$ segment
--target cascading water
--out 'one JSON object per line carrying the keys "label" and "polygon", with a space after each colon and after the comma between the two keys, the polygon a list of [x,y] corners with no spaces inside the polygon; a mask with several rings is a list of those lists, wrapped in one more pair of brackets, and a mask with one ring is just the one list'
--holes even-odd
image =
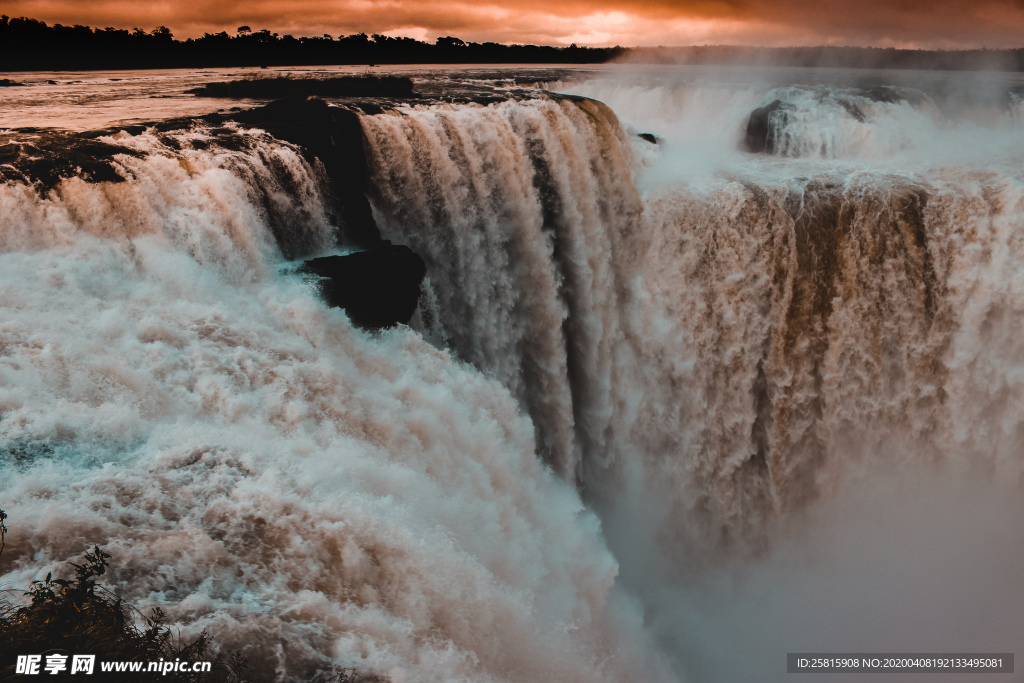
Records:
{"label": "cascading water", "polygon": [[647,659],[633,608],[612,590],[616,564],[601,541],[595,516],[537,458],[532,426],[507,391],[405,328],[373,336],[353,328],[341,311],[324,308],[311,287],[290,273],[280,249],[299,254],[333,249],[335,231],[326,221],[318,173],[291,147],[242,128],[226,138],[242,150],[224,148],[225,133],[201,129],[171,134],[146,133],[109,139],[146,154],[114,157],[123,182],[93,184],[71,177],[44,195],[20,182],[0,186],[0,303],[0,443],[4,469],[3,498],[11,529],[3,554],[5,587],[23,586],[98,543],[115,557],[109,584],[142,608],[162,606],[185,638],[207,628],[221,647],[242,650],[253,664],[282,680],[304,681],[345,667],[396,681],[624,680],[632,675],[666,680]]}
{"label": "cascading water", "polygon": [[384,236],[407,242],[427,259],[430,278],[439,301],[441,326],[457,354],[504,383],[533,416],[543,455],[560,474],[575,482],[581,451],[599,459],[612,451],[613,422],[624,407],[614,389],[623,382],[615,366],[626,349],[618,336],[625,284],[636,266],[624,257],[641,209],[630,175],[630,152],[613,114],[596,101],[508,103],[488,108],[425,108],[363,118],[377,193],[377,218]]}
{"label": "cascading water", "polygon": [[[363,118],[374,175],[376,215],[387,237],[408,242],[426,256],[445,334],[459,355],[505,383],[528,409],[554,467],[564,474],[619,458],[648,459],[651,470],[699,498],[688,502],[728,528],[757,527],[766,515],[798,507],[815,496],[856,452],[940,452],[948,458],[1013,463],[1022,447],[1018,400],[988,400],[990,378],[957,377],[950,355],[965,336],[978,334],[962,316],[969,310],[1002,310],[1024,291],[978,292],[986,266],[959,245],[976,244],[1011,270],[1024,259],[1013,228],[1022,219],[1021,182],[1006,174],[946,170],[923,174],[878,171],[846,172],[817,168],[813,176],[788,181],[710,178],[704,188],[670,181],[651,188],[642,207],[633,187],[632,145],[644,155],[647,142],[628,142],[613,115],[596,102],[562,100],[473,109],[432,107]],[[787,129],[792,146],[777,151],[783,157],[805,148],[816,158],[823,130],[837,140],[833,118],[856,107],[860,119],[894,118],[898,128],[913,129],[915,107],[903,99],[872,111],[868,98],[842,100],[792,88],[803,108],[801,124]],[[1010,327],[989,331],[1001,340],[976,352],[1017,354]],[[992,419],[1004,425],[1003,433],[981,438],[976,432]],[[970,395],[951,395],[951,382]],[[785,94],[776,87],[764,99]]]}
{"label": "cascading water", "polygon": [[[1017,337],[1024,267],[1024,180],[1012,166],[1024,143],[1012,111],[974,110],[974,120],[950,120],[926,94],[908,89],[782,88],[692,88],[653,94],[609,78],[570,89],[600,97],[636,117],[624,130],[604,107],[588,101],[543,102],[474,109],[431,107],[363,118],[374,181],[374,211],[387,237],[412,244],[425,256],[444,337],[458,355],[507,385],[531,414],[546,457],[563,476],[575,476],[585,498],[599,511],[627,588],[640,595],[678,672],[706,681],[762,676],[766,658],[706,654],[730,639],[694,645],[736,613],[717,587],[707,587],[702,567],[732,567],[736,557],[767,557],[751,561],[767,575],[776,571],[779,548],[794,549],[778,525],[816,515],[826,527],[835,507],[879,504],[848,501],[850,487],[868,499],[887,477],[930,480],[937,472],[998,473],[997,480],[1019,481],[1024,450],[1024,347]],[[787,103],[773,157],[753,157],[742,148],[747,115],[780,97]],[[904,508],[890,508],[894,527],[936,544],[907,509],[926,509],[917,489]],[[974,519],[971,502],[939,481],[934,486],[963,519]],[[940,597],[945,583],[919,578],[931,592],[908,599],[907,614]],[[728,606],[701,621],[693,590]],[[954,523],[947,550],[966,554],[972,542]],[[856,578],[837,570],[832,575],[836,592],[862,589]],[[809,522],[803,537],[817,537],[825,556],[835,550],[825,531]],[[996,493],[1004,514],[1018,513],[1018,494]],[[853,626],[839,637],[885,648]],[[771,603],[765,610],[792,618],[791,606]],[[936,642],[937,630],[918,627],[921,643]],[[996,631],[1004,643],[1021,630],[1016,624]],[[634,136],[651,130],[661,138],[656,147]],[[893,538],[877,535],[878,547],[893,553]],[[1014,590],[1020,583],[999,578],[999,590]],[[914,551],[922,559],[936,552],[929,544]],[[1010,541],[1007,551],[1024,557],[1020,542]],[[777,582],[791,599],[790,578]],[[831,641],[826,652],[850,646]],[[708,102],[725,114],[710,116]]]}
{"label": "cascading water", "polygon": [[[21,586],[98,542],[116,555],[115,578],[137,604],[163,606],[186,635],[203,629],[290,681],[349,666],[394,681],[780,680],[785,651],[1010,650],[1024,630],[1015,602],[1024,548],[1007,521],[1019,518],[1024,438],[1024,344],[1019,333],[1024,289],[1024,136],[1013,98],[971,106],[924,86],[681,82],[659,73],[654,82],[610,76],[554,85],[575,95],[478,105],[432,104],[362,114],[372,210],[383,238],[411,246],[427,263],[425,290],[413,327],[366,334],[323,305],[287,261],[337,250],[324,169],[308,163],[297,148],[238,125],[108,138],[139,153],[114,157],[120,184],[67,179],[48,192],[16,182],[0,186],[0,446],[9,476],[0,489],[21,534],[8,537],[5,582]],[[752,155],[748,147],[750,113],[774,104],[773,144]]]}

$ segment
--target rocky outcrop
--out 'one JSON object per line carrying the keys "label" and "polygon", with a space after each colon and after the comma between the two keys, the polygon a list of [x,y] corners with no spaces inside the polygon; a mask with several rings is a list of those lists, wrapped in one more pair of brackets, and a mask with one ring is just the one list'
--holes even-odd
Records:
{"label": "rocky outcrop", "polygon": [[185,92],[204,97],[239,99],[280,99],[312,96],[323,97],[414,97],[413,82],[409,77],[386,75],[381,76],[363,75],[352,75],[324,78],[296,78],[287,75],[265,78],[248,78],[225,82],[209,82]]}
{"label": "rocky outcrop", "polygon": [[781,130],[785,127],[788,120],[788,111],[794,107],[777,99],[767,105],[756,109],[750,114],[747,125],[745,138],[747,150],[754,153],[765,153],[772,154],[776,152]]}
{"label": "rocky outcrop", "polygon": [[262,128],[276,138],[299,145],[310,161],[319,160],[328,176],[336,214],[336,223],[341,226],[340,244],[369,249],[380,244],[380,236],[367,199],[368,176],[363,134],[357,113],[352,109],[330,106],[321,99],[301,97],[276,101],[264,106],[233,114],[230,119]]}
{"label": "rocky outcrop", "polygon": [[109,131],[75,132],[66,132],[47,129],[23,128],[12,132],[0,132],[0,182],[21,182],[38,187],[43,194],[54,188],[64,179],[70,177],[79,177],[89,182],[121,182],[125,179],[118,171],[115,161],[116,155],[143,156],[142,152],[95,139]]}
{"label": "rocky outcrop", "polygon": [[320,276],[320,293],[330,306],[344,309],[353,323],[364,329],[377,330],[391,327],[399,323],[408,323],[415,311],[421,294],[421,284],[426,272],[425,261],[408,247],[384,241],[381,245],[368,250],[341,256],[331,256],[312,259],[305,262],[299,272]]}

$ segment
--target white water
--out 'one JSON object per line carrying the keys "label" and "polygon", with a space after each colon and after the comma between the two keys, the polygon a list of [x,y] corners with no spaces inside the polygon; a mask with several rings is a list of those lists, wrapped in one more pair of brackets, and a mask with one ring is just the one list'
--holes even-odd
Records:
{"label": "white water", "polygon": [[[628,118],[625,138],[606,110],[566,103],[504,106],[485,110],[419,109],[364,119],[377,171],[375,210],[389,238],[408,242],[426,256],[446,338],[458,353],[511,388],[532,413],[547,458],[578,483],[603,520],[605,535],[622,566],[620,584],[643,599],[650,631],[682,677],[694,680],[773,680],[786,651],[1012,650],[1024,631],[1018,612],[1024,584],[1008,570],[1024,557],[1024,541],[1012,528],[1020,514],[1024,425],[1024,347],[1020,335],[1024,295],[1024,177],[1024,131],[1014,113],[983,102],[876,102],[852,89],[749,84],[649,86],[608,78],[555,88],[597,97]],[[754,157],[741,149],[747,114],[779,97],[795,105],[790,144],[775,157]],[[655,132],[658,146],[628,136],[631,131]],[[547,371],[532,387],[525,368]],[[520,239],[538,251],[523,257]],[[839,99],[858,106],[862,122]],[[547,177],[553,158],[561,174]]]}
{"label": "white water", "polygon": [[346,666],[404,681],[622,680],[635,672],[658,679],[657,666],[645,664],[634,610],[611,589],[617,566],[575,493],[536,459],[532,425],[503,388],[405,329],[375,337],[352,328],[342,312],[325,308],[306,285],[284,272],[256,187],[274,194],[280,173],[304,191],[280,211],[286,220],[321,234],[321,249],[330,248],[312,172],[289,147],[265,141],[252,152],[173,152],[145,134],[131,142],[161,154],[122,161],[128,181],[110,186],[68,180],[44,200],[18,184],[0,188],[2,298],[0,420],[5,457],[2,501],[10,516],[3,584],[15,588],[100,544],[115,557],[112,578],[125,598],[145,607],[162,604],[185,637],[207,627],[223,648],[243,648],[257,669],[277,671],[281,680],[308,680],[314,671]]}
{"label": "white water", "polygon": [[[697,183],[724,172],[761,182],[809,175],[821,170],[883,170],[897,172],[918,172],[945,165],[998,169],[1017,167],[1024,142],[1019,96],[1010,92],[1022,88],[1020,74],[985,75],[932,72],[870,72],[802,69],[742,69],[719,67],[683,72],[645,71],[626,77],[597,73],[572,82],[551,84],[551,89],[594,97],[612,108],[628,128],[664,137],[656,169],[638,180],[643,185],[681,177]],[[778,99],[793,105],[787,143],[777,155],[791,158],[791,163],[749,156],[743,149],[744,132],[750,111]],[[880,96],[909,98],[903,102],[878,101]]]}
{"label": "white water", "polygon": [[[642,83],[606,77],[571,86],[610,105],[550,101],[418,108],[363,118],[374,175],[373,207],[385,237],[414,247],[428,262],[430,312],[416,326],[373,337],[355,330],[283,268],[272,227],[303,226],[307,252],[332,249],[313,171],[288,146],[261,139],[250,152],[171,152],[147,134],[130,142],[159,154],[122,161],[132,178],[113,187],[68,180],[46,200],[10,184],[0,193],[0,275],[3,279],[0,439],[22,459],[5,462],[2,505],[12,516],[3,582],[21,586],[97,542],[112,551],[125,598],[164,606],[186,634],[207,627],[226,647],[246,646],[287,680],[343,665],[402,680],[782,680],[786,651],[1012,651],[1021,640],[1021,455],[1024,451],[1024,272],[1022,130],[1014,112],[927,98],[922,105],[863,103],[865,121],[853,119],[835,97],[858,97],[836,86],[821,100],[819,85]],[[741,150],[746,114],[783,95],[799,109],[791,147],[775,158]],[[633,137],[637,129],[663,137],[658,147]],[[294,184],[298,198],[273,190]]]}
{"label": "white water", "polygon": [[543,455],[562,476],[575,481],[582,452],[598,460],[614,446],[606,438],[623,406],[615,406],[616,357],[625,351],[616,340],[624,282],[633,265],[624,256],[630,248],[621,246],[637,223],[641,207],[629,174],[630,152],[612,114],[598,103],[538,102],[471,108],[429,108],[364,118],[380,195],[377,214],[384,236],[407,242],[427,259],[432,286],[440,301],[440,323],[458,355],[498,378],[534,416]]}

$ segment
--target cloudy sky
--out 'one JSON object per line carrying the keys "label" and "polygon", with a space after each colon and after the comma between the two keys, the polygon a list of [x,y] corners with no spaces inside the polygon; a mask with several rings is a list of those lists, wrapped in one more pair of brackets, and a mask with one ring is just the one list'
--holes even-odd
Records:
{"label": "cloudy sky", "polygon": [[347,34],[360,32],[407,36],[430,41],[441,35],[456,35],[467,40],[547,44],[636,45],[742,44],[775,46],[828,44],[936,48],[1024,46],[1024,0],[561,0],[289,0],[0,0],[0,12],[12,16],[27,16],[54,23],[112,26],[122,28],[168,26],[178,38],[197,37],[205,32],[234,31],[240,25],[296,35]]}

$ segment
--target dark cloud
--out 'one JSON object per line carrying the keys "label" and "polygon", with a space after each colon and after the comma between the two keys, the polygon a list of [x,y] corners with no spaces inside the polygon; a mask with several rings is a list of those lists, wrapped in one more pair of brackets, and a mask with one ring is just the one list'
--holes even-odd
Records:
{"label": "dark cloud", "polygon": [[548,0],[461,0],[457,2],[421,0],[180,0],[4,0],[4,14],[30,16],[52,23],[149,28],[166,24],[179,37],[192,37],[244,25],[299,35],[399,32],[425,39],[452,34],[478,41],[644,45],[677,45],[711,43],[778,45],[835,44],[911,47],[1015,47],[1024,45],[1024,5],[1018,0],[979,0],[966,3],[961,0],[693,0],[570,0],[553,4]]}

